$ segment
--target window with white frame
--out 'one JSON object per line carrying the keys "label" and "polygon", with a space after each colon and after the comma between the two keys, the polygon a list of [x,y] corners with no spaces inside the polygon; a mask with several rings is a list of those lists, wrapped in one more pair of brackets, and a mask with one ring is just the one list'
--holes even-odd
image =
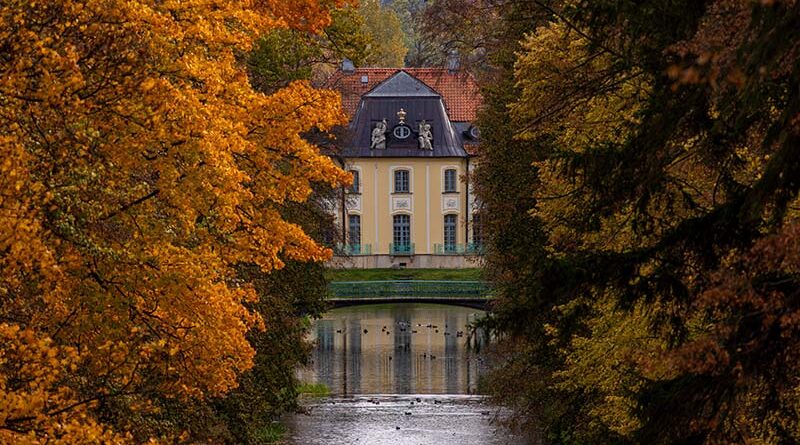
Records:
{"label": "window with white frame", "polygon": [[348,242],[351,247],[360,246],[361,242],[361,220],[360,215],[350,214],[348,220]]}
{"label": "window with white frame", "polygon": [[349,193],[353,194],[357,194],[361,192],[360,187],[360,174],[359,170],[351,169],[349,171],[353,177],[353,181],[349,189]]}
{"label": "window with white frame", "polygon": [[409,170],[400,169],[394,171],[394,193],[410,193],[410,174]]}
{"label": "window with white frame", "polygon": [[457,192],[457,169],[446,169],[444,172],[444,192],[447,193]]}
{"label": "window with white frame", "polygon": [[447,252],[453,252],[456,250],[457,228],[457,215],[452,214],[444,215],[444,250]]}
{"label": "window with white frame", "polygon": [[411,242],[410,237],[410,215],[404,214],[393,215],[393,237],[394,249],[397,251],[407,249],[410,245]]}

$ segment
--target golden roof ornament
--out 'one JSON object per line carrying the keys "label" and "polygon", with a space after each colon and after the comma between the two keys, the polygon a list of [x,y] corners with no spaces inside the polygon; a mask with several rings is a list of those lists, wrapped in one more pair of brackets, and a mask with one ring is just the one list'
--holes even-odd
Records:
{"label": "golden roof ornament", "polygon": [[403,108],[400,108],[400,111],[397,112],[397,116],[399,121],[399,124],[405,124],[406,113]]}

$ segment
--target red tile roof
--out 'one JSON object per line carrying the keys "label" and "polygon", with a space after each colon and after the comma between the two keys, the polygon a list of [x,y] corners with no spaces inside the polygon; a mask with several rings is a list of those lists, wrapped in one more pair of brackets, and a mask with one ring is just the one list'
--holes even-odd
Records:
{"label": "red tile roof", "polygon": [[[437,92],[442,96],[450,119],[455,122],[470,122],[475,120],[477,110],[482,102],[478,85],[472,75],[464,71],[451,73],[445,68],[360,68],[351,73],[346,73],[340,70],[336,72],[324,83],[323,87],[341,91],[344,111],[351,117],[354,115],[362,95],[370,91],[376,86],[398,72],[402,70],[418,79]],[[366,76],[366,83],[362,82],[362,76]]]}

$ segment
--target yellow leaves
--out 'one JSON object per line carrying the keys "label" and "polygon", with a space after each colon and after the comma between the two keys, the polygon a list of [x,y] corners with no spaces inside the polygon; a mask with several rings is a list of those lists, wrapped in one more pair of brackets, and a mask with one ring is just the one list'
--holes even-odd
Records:
{"label": "yellow leaves", "polygon": [[[523,50],[519,53],[515,67],[515,78],[521,93],[520,99],[510,106],[512,117],[520,123],[520,131],[516,136],[523,139],[530,139],[546,132],[560,134],[559,143],[568,151],[582,152],[592,145],[620,141],[637,121],[636,114],[641,108],[639,102],[645,98],[650,89],[648,80],[643,76],[633,76],[618,72],[613,65],[611,56],[602,50],[592,49],[587,40],[562,22],[554,22],[539,28],[522,42]],[[598,94],[586,95],[583,91],[588,87],[596,90]]]}
{"label": "yellow leaves", "polygon": [[278,20],[283,24],[292,28],[306,30],[312,32],[318,32],[331,23],[329,11],[335,8],[340,8],[348,4],[355,4],[358,0],[332,0],[328,1],[318,0],[296,0],[292,1],[276,0],[258,0],[253,2],[259,7],[259,10],[270,15],[273,19]]}
{"label": "yellow leaves", "polygon": [[[48,338],[40,337],[30,329],[23,329],[16,325],[1,323],[0,328],[0,370],[0,422],[0,443],[81,443],[87,439],[105,443],[122,443],[125,439],[102,428],[86,417],[86,406],[78,400],[74,391],[61,383],[65,371],[69,371],[80,360],[74,348],[57,346]],[[76,409],[67,411],[62,409],[75,405]]]}
{"label": "yellow leaves", "polygon": [[151,90],[156,84],[157,80],[152,78],[147,78],[141,83],[141,87],[142,91],[146,93],[147,92]]}
{"label": "yellow leaves", "polygon": [[[650,334],[651,320],[647,309],[642,304],[630,311],[615,309],[613,299],[593,294],[590,299],[580,299],[569,306],[559,308],[559,312],[568,312],[581,305],[588,305],[596,315],[587,321],[587,334],[573,337],[569,348],[563,351],[566,357],[564,369],[555,374],[559,387],[573,391],[590,391],[599,395],[595,402],[585,407],[591,415],[591,421],[615,432],[623,436],[631,437],[641,425],[636,415],[637,404],[632,395],[645,384],[644,362],[652,356],[657,356],[664,343]],[[550,326],[548,334],[555,339],[560,335],[556,328]]]}
{"label": "yellow leaves", "polygon": [[[251,367],[254,352],[245,335],[264,323],[244,305],[257,297],[251,285],[237,280],[234,268],[241,262],[255,263],[266,271],[282,267],[284,260],[321,261],[330,257],[330,251],[317,245],[299,227],[282,220],[278,208],[283,202],[306,200],[315,181],[342,186],[350,177],[302,136],[310,132],[325,131],[345,122],[337,94],[298,81],[269,97],[253,91],[235,52],[247,49],[257,33],[282,24],[316,30],[329,22],[328,7],[342,2],[190,0],[186,1],[60,0],[40,3],[13,2],[0,5],[0,44],[12,54],[0,82],[0,252],[0,319],[20,319],[28,328],[0,324],[0,402],[14,405],[0,405],[0,427],[17,412],[36,419],[20,425],[19,434],[0,429],[0,442],[113,443],[122,440],[94,421],[90,402],[54,415],[51,407],[68,407],[81,398],[116,397],[120,387],[136,396],[130,407],[149,406],[146,399],[154,390],[168,396],[216,396],[236,386],[238,373]],[[32,387],[12,388],[6,384],[24,373]]]}
{"label": "yellow leaves", "polygon": [[613,159],[615,150],[623,149],[639,123],[639,114],[646,105],[651,89],[651,80],[645,75],[632,70],[620,70],[614,56],[601,48],[594,47],[579,33],[558,20],[538,29],[524,40],[515,67],[515,76],[521,97],[509,107],[510,114],[519,129],[515,137],[530,140],[544,136],[551,141],[556,153],[536,165],[541,184],[537,187],[535,216],[544,222],[550,238],[549,249],[555,255],[567,255],[581,248],[616,252],[650,245],[664,231],[675,225],[681,219],[695,215],[712,206],[714,199],[724,198],[714,185],[715,175],[697,154],[706,138],[699,136],[667,143],[666,151],[682,154],[664,168],[668,176],[665,196],[651,199],[647,204],[646,213],[660,216],[657,227],[649,227],[650,237],[638,237],[631,214],[635,211],[630,203],[589,220],[585,211],[597,202],[596,191],[582,182],[585,177],[580,160],[586,156]]}

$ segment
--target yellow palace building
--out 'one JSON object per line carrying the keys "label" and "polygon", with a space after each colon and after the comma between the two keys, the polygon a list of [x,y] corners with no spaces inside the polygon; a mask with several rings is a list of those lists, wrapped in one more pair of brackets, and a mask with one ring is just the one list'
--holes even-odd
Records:
{"label": "yellow palace building", "polygon": [[472,263],[481,251],[481,224],[467,174],[475,164],[469,153],[479,139],[479,132],[472,122],[480,102],[479,90],[473,78],[451,62],[451,68],[387,69],[374,68],[355,69],[345,61],[341,70],[334,74],[326,86],[341,92],[345,109],[351,116],[349,136],[342,141],[341,158],[345,168],[353,174],[354,184],[344,195],[335,212],[338,223],[346,235],[332,263],[334,267],[369,268],[405,267],[414,268],[445,268],[476,267]]}

